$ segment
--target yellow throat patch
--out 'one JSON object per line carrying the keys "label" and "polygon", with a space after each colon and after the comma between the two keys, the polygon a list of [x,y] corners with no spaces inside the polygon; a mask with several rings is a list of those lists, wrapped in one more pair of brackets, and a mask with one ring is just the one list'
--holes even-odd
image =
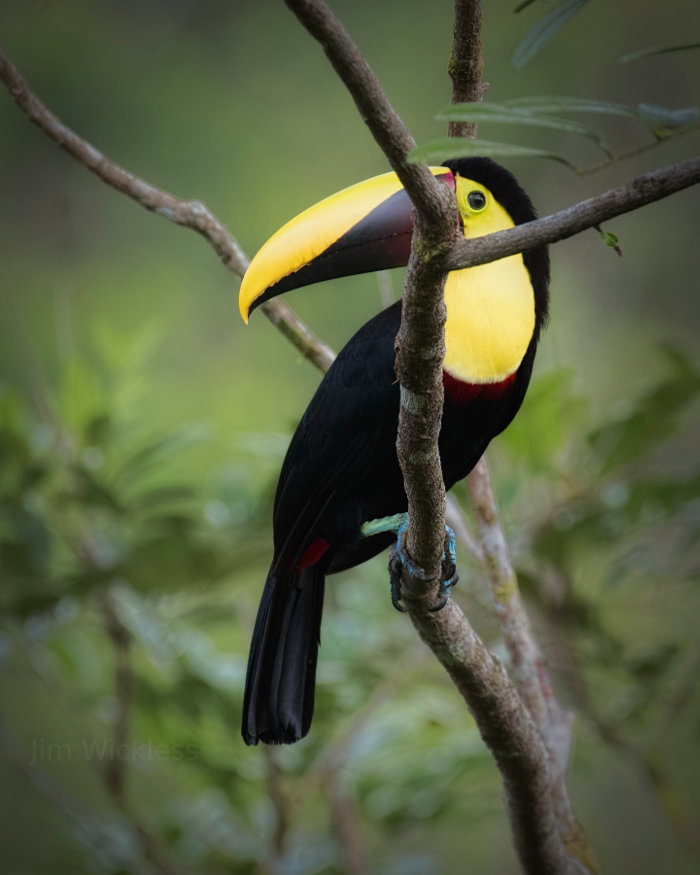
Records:
{"label": "yellow throat patch", "polygon": [[[470,383],[493,383],[502,381],[518,368],[526,352],[533,335],[535,324],[534,294],[529,274],[520,253],[488,264],[450,272],[445,287],[447,318],[445,331],[446,349],[444,368],[453,378]],[[485,187],[458,175],[456,179],[456,193],[466,237],[472,238],[513,227],[514,223],[505,210]]]}

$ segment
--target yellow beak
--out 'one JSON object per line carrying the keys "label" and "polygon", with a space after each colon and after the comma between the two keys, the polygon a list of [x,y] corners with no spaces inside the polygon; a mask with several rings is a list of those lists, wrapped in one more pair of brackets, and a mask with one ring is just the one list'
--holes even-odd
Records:
{"label": "yellow beak", "polygon": [[[386,173],[346,188],[314,205],[286,224],[267,241],[252,260],[240,286],[239,305],[242,318],[247,324],[250,313],[263,302],[292,289],[333,278],[407,265],[410,253],[412,230],[412,204],[395,173]],[[455,178],[447,167],[432,167],[432,174],[455,189]]]}

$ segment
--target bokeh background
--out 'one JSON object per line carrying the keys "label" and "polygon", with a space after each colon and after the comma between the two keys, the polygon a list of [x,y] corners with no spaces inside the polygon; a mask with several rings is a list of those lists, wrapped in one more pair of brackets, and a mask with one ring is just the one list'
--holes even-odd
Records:
{"label": "bokeh background", "polygon": [[[236,311],[237,282],[198,235],[170,224],[109,189],[31,126],[2,89],[0,105],[0,824],[3,872],[13,873],[436,872],[515,873],[498,774],[453,689],[389,601],[384,558],[333,579],[327,591],[316,716],[310,737],[289,750],[247,749],[239,737],[240,707],[249,636],[270,553],[270,503],[284,447],[320,376],[258,313],[246,329]],[[698,195],[693,189],[610,223],[625,254],[621,259],[591,231],[553,247],[552,321],[542,342],[530,397],[517,422],[489,451],[502,512],[525,593],[561,699],[579,713],[570,783],[577,811],[607,872],[696,873],[699,853],[698,540]],[[41,98],[68,124],[120,164],[176,195],[204,200],[250,254],[289,217],[327,194],[387,167],[323,54],[281,3],[270,0],[2,0],[0,41]],[[484,51],[489,100],[553,94],[679,107],[698,104],[697,52],[685,51],[619,64],[625,52],[696,38],[700,19],[697,2],[592,1],[526,68],[514,71],[511,55],[547,4],[514,15],[514,3],[485,3]],[[448,102],[452,3],[397,0],[374,3],[333,2],[419,143],[444,133],[435,113]],[[520,159],[507,162],[545,214],[697,151],[697,131],[583,177],[556,163]],[[382,303],[378,279],[365,275],[298,292],[289,298],[300,315],[336,350]],[[458,599],[492,648],[503,657],[482,570],[463,555]],[[481,136],[559,149],[585,168],[604,160],[594,145],[567,135],[482,126]],[[649,143],[649,132],[629,121],[593,119],[618,153]],[[401,271],[384,278],[400,295]]]}

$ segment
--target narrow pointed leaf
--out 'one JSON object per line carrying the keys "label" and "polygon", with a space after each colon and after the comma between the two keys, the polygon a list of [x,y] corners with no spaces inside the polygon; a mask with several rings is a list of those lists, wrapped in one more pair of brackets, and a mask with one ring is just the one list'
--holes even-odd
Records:
{"label": "narrow pointed leaf", "polygon": [[440,163],[448,159],[473,156],[524,157],[542,157],[562,163],[578,173],[576,166],[563,156],[547,150],[507,143],[494,142],[476,139],[456,138],[446,138],[432,140],[413,149],[408,156],[410,162],[415,163],[423,162],[432,163]]}
{"label": "narrow pointed leaf", "polygon": [[520,107],[510,106],[505,104],[481,103],[460,103],[451,105],[440,111],[437,116],[438,120],[468,121],[526,125],[553,129],[582,136],[594,142],[604,151],[611,154],[602,137],[591,127],[572,120],[545,114],[539,114]]}
{"label": "narrow pointed leaf", "polygon": [[649,47],[626,54],[619,59],[619,63],[628,63],[633,61],[663,54],[696,49],[700,49],[700,42],[655,46]]}
{"label": "narrow pointed leaf", "polygon": [[565,96],[535,96],[512,99],[504,102],[505,106],[526,110],[537,113],[550,113],[561,112],[578,113],[578,112],[619,116],[637,119],[639,114],[637,109],[628,105],[591,99]]}
{"label": "narrow pointed leaf", "polygon": [[658,136],[662,137],[684,128],[697,124],[700,117],[697,107],[689,107],[674,109],[651,104],[640,103],[638,107],[638,120],[646,125]]}
{"label": "narrow pointed leaf", "polygon": [[587,4],[588,0],[564,0],[537,22],[516,49],[512,59],[512,65],[517,69],[524,67],[542,48],[564,24]]}
{"label": "narrow pointed leaf", "polygon": [[610,115],[627,118],[641,124],[660,135],[669,130],[677,130],[691,126],[700,120],[700,114],[697,107],[685,107],[674,109],[662,106],[641,103],[636,107],[618,103],[582,98],[559,96],[536,96],[509,100],[504,102],[503,107],[526,111],[535,114],[544,114],[564,112],[569,113],[584,113]]}

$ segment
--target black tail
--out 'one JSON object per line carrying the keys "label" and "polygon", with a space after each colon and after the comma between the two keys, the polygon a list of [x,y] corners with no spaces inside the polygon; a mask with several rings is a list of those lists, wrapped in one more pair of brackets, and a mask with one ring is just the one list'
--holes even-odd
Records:
{"label": "black tail", "polygon": [[257,616],[250,650],[243,707],[242,734],[246,744],[269,743],[293,743],[307,734],[313,714],[315,679],[324,591],[325,569],[318,563],[298,573],[277,572],[276,576],[268,575]]}

